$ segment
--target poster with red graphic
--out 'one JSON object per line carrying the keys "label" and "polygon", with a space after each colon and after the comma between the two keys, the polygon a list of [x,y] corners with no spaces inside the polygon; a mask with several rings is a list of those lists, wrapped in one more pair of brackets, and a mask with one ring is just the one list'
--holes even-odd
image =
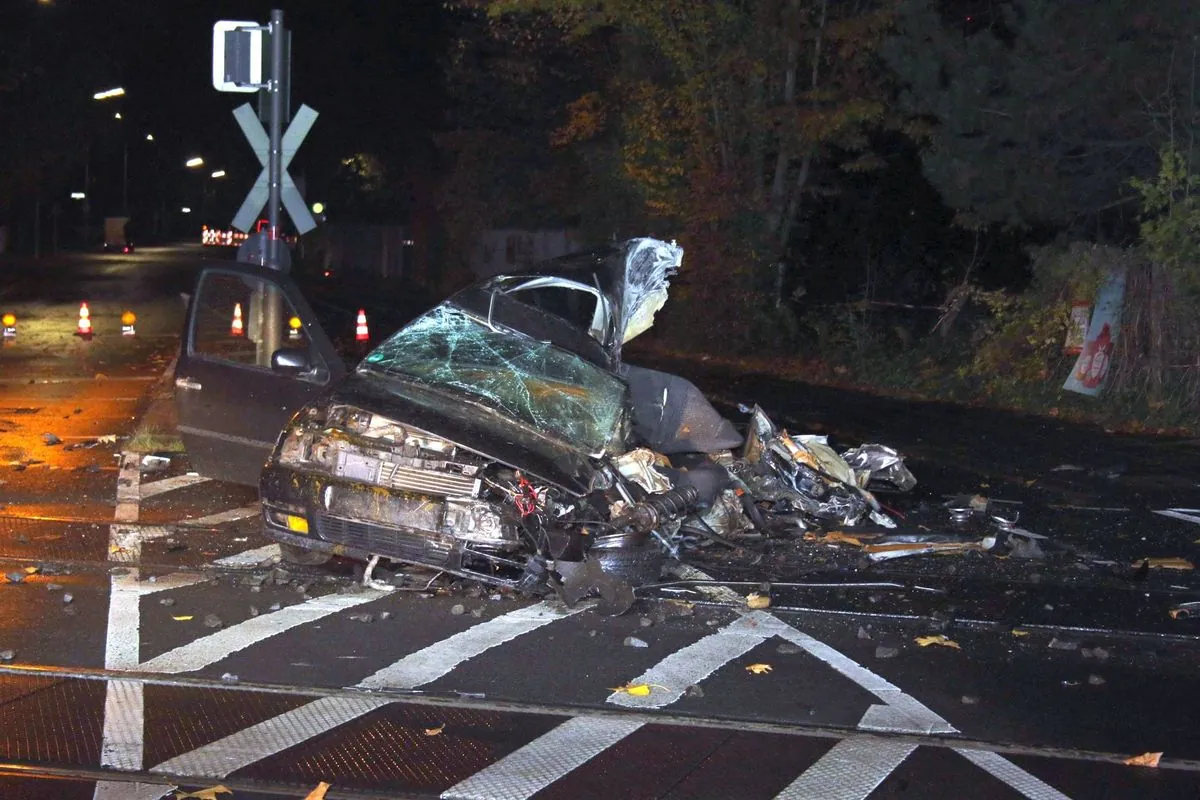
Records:
{"label": "poster with red graphic", "polygon": [[1099,395],[1111,366],[1113,351],[1119,332],[1126,278],[1124,270],[1110,272],[1098,292],[1095,306],[1084,343],[1075,365],[1063,388],[1071,391],[1093,396]]}

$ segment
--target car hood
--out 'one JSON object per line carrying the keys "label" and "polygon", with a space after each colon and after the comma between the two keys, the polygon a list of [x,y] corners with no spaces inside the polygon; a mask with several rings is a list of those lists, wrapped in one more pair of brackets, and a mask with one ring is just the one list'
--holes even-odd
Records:
{"label": "car hood", "polygon": [[455,394],[425,387],[398,376],[361,371],[346,378],[327,399],[329,403],[350,405],[381,415],[477,452],[490,459],[506,464],[577,495],[588,493],[595,470],[587,455],[558,440],[539,433],[488,407]]}

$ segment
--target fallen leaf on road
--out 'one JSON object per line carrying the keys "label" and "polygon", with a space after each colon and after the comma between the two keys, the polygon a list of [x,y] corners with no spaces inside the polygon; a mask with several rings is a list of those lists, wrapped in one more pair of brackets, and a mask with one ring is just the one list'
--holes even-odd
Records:
{"label": "fallen leaf on road", "polygon": [[189,621],[193,619],[193,615],[182,615],[180,616],[173,616],[172,619],[176,621]]}
{"label": "fallen leaf on road", "polygon": [[40,568],[36,566],[30,566],[25,568],[24,572],[28,575],[34,575],[40,573]]}
{"label": "fallen leaf on road", "polygon": [[749,594],[746,598],[746,604],[749,609],[764,609],[770,607],[770,600],[769,596],[761,595],[755,592]]}
{"label": "fallen leaf on road", "polygon": [[216,794],[233,794],[231,790],[222,784],[199,790],[195,792],[175,792],[175,800],[183,800],[190,797],[194,800],[217,800]]}
{"label": "fallen leaf on road", "polygon": [[770,672],[774,669],[771,665],[763,663],[756,663],[745,666],[745,669],[753,674],[759,675],[760,674],[765,674]]}
{"label": "fallen leaf on road", "polygon": [[1160,558],[1146,558],[1140,559],[1131,565],[1135,568],[1156,568],[1182,570],[1190,570],[1194,569],[1193,563],[1181,557],[1162,557]]}
{"label": "fallen leaf on road", "polygon": [[443,723],[436,727],[432,728],[428,728],[424,729],[424,736],[430,737],[439,735],[443,732],[445,727],[445,723]]}
{"label": "fallen leaf on road", "polygon": [[1134,756],[1124,760],[1125,765],[1151,767],[1157,767],[1164,752],[1147,752],[1140,755]]}
{"label": "fallen leaf on road", "polygon": [[925,636],[915,638],[915,642],[919,645],[923,647],[934,645],[947,647],[961,650],[960,645],[956,642],[941,634]]}
{"label": "fallen leaf on road", "polygon": [[649,696],[654,688],[666,690],[665,686],[654,684],[631,684],[633,683],[617,687],[613,687],[609,690],[618,694],[627,694],[640,697]]}
{"label": "fallen leaf on road", "polygon": [[828,544],[846,544],[858,547],[864,546],[864,539],[871,539],[876,538],[881,534],[865,533],[858,533],[852,534],[841,531],[831,531],[820,535],[813,533],[806,533],[804,537],[806,541]]}
{"label": "fallen leaf on road", "polygon": [[324,800],[327,792],[331,785],[330,783],[322,781],[303,799],[306,800]]}
{"label": "fallen leaf on road", "polygon": [[98,437],[96,442],[103,444],[115,444],[117,440],[117,436],[113,434]]}
{"label": "fallen leaf on road", "polygon": [[1016,629],[1014,629],[1010,632],[1013,637],[1025,637],[1030,635],[1028,631]]}

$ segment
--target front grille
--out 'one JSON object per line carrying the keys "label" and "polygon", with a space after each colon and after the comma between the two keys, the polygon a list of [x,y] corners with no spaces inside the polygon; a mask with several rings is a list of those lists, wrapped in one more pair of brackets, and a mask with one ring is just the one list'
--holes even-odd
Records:
{"label": "front grille", "polygon": [[378,484],[396,489],[417,492],[423,494],[457,497],[464,496],[476,496],[478,485],[478,478],[453,473],[418,469],[404,466],[391,462],[384,462],[379,466]]}
{"label": "front grille", "polygon": [[437,565],[444,564],[448,559],[450,552],[449,546],[422,534],[403,529],[323,514],[316,514],[316,533],[321,539],[372,553],[408,561]]}

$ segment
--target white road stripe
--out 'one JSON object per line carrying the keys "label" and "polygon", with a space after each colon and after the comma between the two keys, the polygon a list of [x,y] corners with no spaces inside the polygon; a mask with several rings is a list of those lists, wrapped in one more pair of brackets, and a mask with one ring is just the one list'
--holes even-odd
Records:
{"label": "white road stripe", "polygon": [[136,670],[148,672],[177,673],[199,670],[246,648],[299,626],[378,599],[388,595],[377,591],[366,591],[359,594],[332,595],[316,598],[241,622],[176,648],[138,665]]}
{"label": "white road stripe", "polygon": [[862,737],[851,737],[841,741],[776,796],[776,800],[865,800],[916,748],[915,744]]}
{"label": "white road stripe", "polygon": [[[323,698],[153,767],[151,772],[221,777],[317,736],[391,702],[385,698]],[[437,643],[373,674],[358,684],[356,688],[414,688],[442,677],[465,660],[532,630],[579,611],[545,613],[550,607],[544,603],[506,614]],[[451,639],[458,639],[452,648],[443,647]],[[394,681],[404,681],[410,685],[403,687]],[[438,662],[435,655],[451,661]],[[420,654],[433,651],[429,657]]]}
{"label": "white road stripe", "polygon": [[397,688],[402,689],[415,688],[443,677],[462,663],[487,651],[550,623],[583,611],[584,605],[571,609],[562,609],[543,602],[529,607],[517,610],[472,627],[413,653],[372,675],[358,684],[358,688],[373,689]]}
{"label": "white road stripe", "polygon": [[150,769],[153,773],[219,778],[302,743],[388,704],[389,700],[378,698],[326,697],[322,698],[252,726],[205,746],[180,755]]}
{"label": "white road stripe", "polygon": [[209,481],[211,479],[197,475],[184,474],[150,482],[142,485],[140,495],[143,500],[168,492]]}
{"label": "white road stripe", "polygon": [[1153,513],[1163,516],[1189,522],[1196,524],[1200,524],[1200,510],[1192,509],[1171,508],[1164,510],[1155,510]]}
{"label": "white road stripe", "polygon": [[261,513],[261,505],[256,503],[239,508],[196,518],[186,519],[177,524],[183,526],[211,526],[255,516]]}
{"label": "white road stripe", "polygon": [[139,459],[137,453],[123,453],[118,478],[116,493],[116,508],[114,518],[115,522],[134,522],[138,519],[139,485],[140,480]]}
{"label": "white road stripe", "polygon": [[671,654],[630,683],[652,686],[650,695],[638,696],[625,692],[615,692],[607,698],[607,702],[624,707],[650,709],[663,707],[678,700],[690,686],[698,683],[729,662],[741,656],[773,635],[773,631],[765,632],[760,629],[757,620],[744,616],[727,626]]}
{"label": "white road stripe", "polygon": [[281,559],[281,550],[279,544],[271,544],[265,546],[245,551],[229,556],[214,560],[213,564],[218,566],[243,568],[257,566],[268,559],[277,562]]}
{"label": "white road stripe", "polygon": [[963,748],[955,748],[955,751],[1020,793],[1031,800],[1071,800],[1068,796],[1060,792],[998,754],[994,752]]}
{"label": "white road stripe", "polygon": [[113,680],[107,683],[106,698],[104,713],[105,723],[101,754],[101,766],[120,770],[141,771],[143,756],[144,705],[143,685],[139,682]]}
{"label": "white road stripe", "polygon": [[[576,717],[565,722],[546,734],[462,781],[442,794],[443,800],[523,800],[532,796],[642,727],[642,722],[608,717],[604,718]],[[619,787],[613,787],[612,796],[620,795]]]}

